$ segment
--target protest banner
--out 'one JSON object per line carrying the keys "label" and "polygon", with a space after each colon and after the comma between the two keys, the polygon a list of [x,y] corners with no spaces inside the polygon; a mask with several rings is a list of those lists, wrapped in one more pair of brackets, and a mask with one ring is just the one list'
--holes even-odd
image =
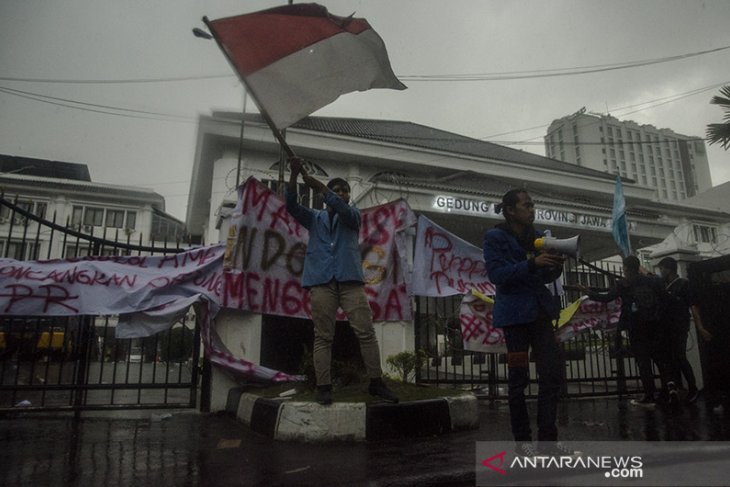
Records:
{"label": "protest banner", "polygon": [[302,378],[273,370],[233,356],[221,342],[211,321],[218,311],[223,285],[223,260],[224,246],[216,245],[163,256],[96,256],[40,261],[19,261],[11,259],[0,259],[0,314],[11,316],[34,316],[119,315],[120,319],[115,329],[116,338],[139,338],[152,335],[168,328],[186,314],[190,306],[195,306],[201,322],[203,343],[207,356],[215,363],[253,379],[276,381],[300,380]]}
{"label": "protest banner", "polygon": [[418,218],[417,234],[413,268],[413,295],[439,297],[469,293],[473,288],[484,295],[494,295],[495,288],[488,278],[481,249],[467,242],[439,226],[421,214]]}
{"label": "protest banner", "polygon": [[[492,316],[494,300],[473,289],[470,294],[465,295],[461,303],[459,316],[463,342],[465,350],[489,353],[506,353],[506,346],[502,329],[494,326]],[[560,342],[564,342],[587,330],[596,329],[611,329],[616,326],[620,317],[621,307],[620,298],[607,304],[593,301],[583,296],[561,311],[557,329],[555,333]]]}
{"label": "protest banner", "polygon": [[[221,305],[225,307],[275,315],[303,318],[308,318],[311,314],[309,295],[300,285],[307,245],[308,233],[287,211],[285,201],[256,179],[250,177],[239,190],[239,201],[233,215],[227,243]],[[401,200],[362,210],[359,246],[368,299],[375,321],[412,320],[412,308],[406,282],[405,251],[405,229],[415,224],[415,216],[405,200]]]}

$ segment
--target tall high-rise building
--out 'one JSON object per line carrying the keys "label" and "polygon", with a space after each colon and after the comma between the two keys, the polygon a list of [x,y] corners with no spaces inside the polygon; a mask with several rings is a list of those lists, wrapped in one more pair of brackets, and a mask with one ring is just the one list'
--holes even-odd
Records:
{"label": "tall high-rise building", "polygon": [[622,121],[609,115],[587,113],[584,108],[575,113],[552,122],[544,139],[547,156],[556,159],[592,169],[600,170],[632,179],[642,185],[656,189],[657,199],[672,201],[691,197],[712,187],[709,165],[703,138],[679,134],[669,129],[659,129],[651,125],[640,125],[632,121]]}

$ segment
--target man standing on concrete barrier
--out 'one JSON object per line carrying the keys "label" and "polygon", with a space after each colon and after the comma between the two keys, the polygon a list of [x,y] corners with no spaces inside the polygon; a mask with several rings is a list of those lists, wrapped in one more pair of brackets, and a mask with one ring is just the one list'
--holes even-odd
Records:
{"label": "man standing on concrete barrier", "polygon": [[[398,399],[382,380],[382,374],[379,348],[372,320],[372,314],[364,289],[364,280],[358,242],[361,219],[359,210],[349,205],[350,195],[349,183],[340,178],[334,178],[326,185],[308,174],[299,158],[291,158],[289,162],[291,170],[290,180],[286,192],[286,210],[303,226],[309,231],[309,236],[302,278],[302,286],[310,291],[314,337],[313,359],[317,386],[316,401],[325,406],[332,403],[331,358],[338,307],[343,309],[359,341],[361,353],[370,382],[369,393],[390,402],[397,403]],[[305,184],[322,195],[327,206],[327,210],[316,210],[304,207],[297,200],[297,180],[300,173]]]}

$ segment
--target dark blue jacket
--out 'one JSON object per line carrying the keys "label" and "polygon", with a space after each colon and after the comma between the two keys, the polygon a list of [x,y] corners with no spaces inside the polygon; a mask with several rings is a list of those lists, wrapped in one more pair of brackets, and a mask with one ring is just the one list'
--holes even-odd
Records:
{"label": "dark blue jacket", "polygon": [[[496,294],[493,312],[493,322],[495,327],[502,327],[533,322],[539,317],[541,308],[544,314],[553,319],[559,317],[560,305],[545,284],[552,282],[560,276],[562,269],[536,268],[530,264],[527,251],[512,232],[502,227],[496,227],[487,231],[484,238],[484,258],[488,277],[496,287]],[[544,236],[536,232],[535,238]]]}

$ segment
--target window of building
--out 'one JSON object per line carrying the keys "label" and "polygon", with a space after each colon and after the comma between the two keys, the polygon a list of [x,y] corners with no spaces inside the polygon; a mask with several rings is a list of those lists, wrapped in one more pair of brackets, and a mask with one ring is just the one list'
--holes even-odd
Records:
{"label": "window of building", "polygon": [[127,211],[126,214],[126,223],[125,228],[134,230],[135,228],[136,230],[136,211]]}
{"label": "window of building", "polygon": [[[21,209],[41,218],[45,218],[47,210],[47,203],[43,202],[28,200],[18,200],[15,204]],[[0,206],[0,218],[4,222],[8,220],[13,213],[11,209],[5,206]],[[18,212],[15,213],[15,224],[20,224],[25,222],[25,217]]]}
{"label": "window of building", "polygon": [[83,257],[93,255],[110,256],[129,255],[128,251],[113,247],[105,247],[101,248],[98,254],[94,254],[88,245],[72,243],[73,244],[67,244],[64,250],[65,252],[62,258],[70,258]]}
{"label": "window of building", "polygon": [[694,231],[694,235],[696,243],[702,243],[717,244],[717,230],[715,226],[695,224],[693,227]]}
{"label": "window of building", "polygon": [[32,242],[25,241],[25,242],[11,240],[10,242],[4,241],[0,241],[0,256],[18,260],[37,260],[39,257],[39,246]]}
{"label": "window of building", "polygon": [[40,218],[46,218],[47,209],[48,205],[46,202],[35,202],[34,214]]}
{"label": "window of building", "polygon": [[71,225],[76,226],[81,225],[83,216],[83,207],[79,206],[74,206],[72,210],[72,212]]}
{"label": "window of building", "polygon": [[104,208],[86,207],[84,213],[83,225],[100,226],[103,224],[104,218]]}
{"label": "window of building", "polygon": [[124,228],[124,222],[125,214],[124,210],[106,210],[106,222],[105,226],[113,228]]}

